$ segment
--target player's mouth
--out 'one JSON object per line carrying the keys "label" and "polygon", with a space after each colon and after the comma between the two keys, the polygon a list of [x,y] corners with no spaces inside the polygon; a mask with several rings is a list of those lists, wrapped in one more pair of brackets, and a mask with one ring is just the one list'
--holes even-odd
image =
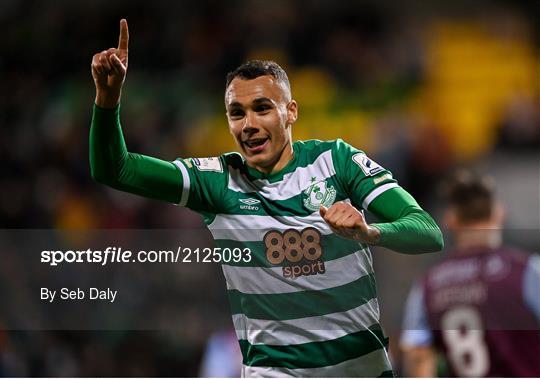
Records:
{"label": "player's mouth", "polygon": [[258,153],[264,150],[266,146],[267,146],[269,142],[269,138],[258,138],[254,139],[251,139],[243,142],[244,145],[247,151],[251,153]]}

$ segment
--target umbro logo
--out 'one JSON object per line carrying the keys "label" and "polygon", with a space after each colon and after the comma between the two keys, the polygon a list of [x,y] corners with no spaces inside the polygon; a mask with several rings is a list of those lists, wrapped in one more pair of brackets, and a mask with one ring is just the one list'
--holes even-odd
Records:
{"label": "umbro logo", "polygon": [[255,199],[251,198],[248,198],[244,199],[239,199],[239,201],[247,205],[252,205],[259,204],[260,202],[260,200]]}
{"label": "umbro logo", "polygon": [[240,205],[240,209],[247,210],[255,211],[259,210],[259,208],[258,204],[260,204],[260,200],[255,199],[251,198],[247,198],[243,199],[239,199],[239,202],[244,203]]}

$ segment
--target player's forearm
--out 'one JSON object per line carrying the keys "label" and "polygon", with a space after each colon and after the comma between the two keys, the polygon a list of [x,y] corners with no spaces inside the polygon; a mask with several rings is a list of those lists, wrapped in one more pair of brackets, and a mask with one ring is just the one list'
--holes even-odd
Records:
{"label": "player's forearm", "polygon": [[117,108],[120,101],[121,95],[121,88],[108,92],[98,89],[97,88],[96,93],[95,104],[99,107],[105,109],[113,109]]}
{"label": "player's forearm", "polygon": [[90,134],[90,166],[93,179],[116,189],[155,199],[178,203],[182,186],[181,177],[177,169],[172,163],[142,155],[128,152],[123,136],[119,119],[119,106],[112,109],[104,109],[95,105],[92,120]]}
{"label": "player's forearm", "polygon": [[381,234],[378,245],[385,247],[398,252],[410,254],[435,252],[443,249],[444,245],[442,234],[439,228],[431,216],[426,212],[419,208],[411,208],[407,213],[395,221],[385,223],[371,224],[375,227],[380,230]]}
{"label": "player's forearm", "polygon": [[377,244],[398,252],[410,254],[434,252],[442,249],[444,244],[442,234],[439,228],[431,216],[421,208],[413,197],[406,191],[402,188],[393,188],[386,191],[376,198],[369,206],[369,210],[385,222],[370,225],[380,230],[381,235]]}
{"label": "player's forearm", "polygon": [[104,109],[94,104],[93,114],[90,132],[89,149],[91,174],[93,179],[103,184],[112,185],[120,179],[123,166],[127,163],[128,153],[125,143],[119,120],[119,107],[117,106],[111,109]]}

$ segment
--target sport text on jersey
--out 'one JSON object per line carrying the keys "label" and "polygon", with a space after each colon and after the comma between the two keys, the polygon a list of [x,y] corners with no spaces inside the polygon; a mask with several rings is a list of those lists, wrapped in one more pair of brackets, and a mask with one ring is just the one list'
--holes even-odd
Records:
{"label": "sport text on jersey", "polygon": [[274,265],[282,265],[283,277],[295,279],[303,275],[307,276],[319,274],[324,274],[326,271],[323,259],[323,250],[321,244],[321,233],[311,226],[300,231],[293,229],[289,229],[282,233],[276,230],[272,230],[266,233],[263,240],[266,248],[266,257],[269,262]]}

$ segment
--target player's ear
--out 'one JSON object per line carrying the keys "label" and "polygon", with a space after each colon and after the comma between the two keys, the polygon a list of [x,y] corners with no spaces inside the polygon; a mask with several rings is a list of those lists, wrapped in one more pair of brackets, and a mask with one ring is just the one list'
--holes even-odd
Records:
{"label": "player's ear", "polygon": [[444,224],[447,229],[452,230],[459,228],[459,224],[455,210],[453,208],[449,208],[445,210],[443,218],[444,220]]}
{"label": "player's ear", "polygon": [[232,124],[231,124],[228,112],[226,113],[227,117],[228,125],[228,130],[232,137],[236,139],[236,136],[233,130]]}
{"label": "player's ear", "polygon": [[506,218],[507,212],[505,207],[500,203],[496,203],[494,206],[493,211],[492,218],[494,222],[498,225],[502,226],[503,225]]}
{"label": "player's ear", "polygon": [[291,125],[295,123],[298,117],[298,106],[296,101],[295,100],[291,100],[287,105],[287,124]]}

